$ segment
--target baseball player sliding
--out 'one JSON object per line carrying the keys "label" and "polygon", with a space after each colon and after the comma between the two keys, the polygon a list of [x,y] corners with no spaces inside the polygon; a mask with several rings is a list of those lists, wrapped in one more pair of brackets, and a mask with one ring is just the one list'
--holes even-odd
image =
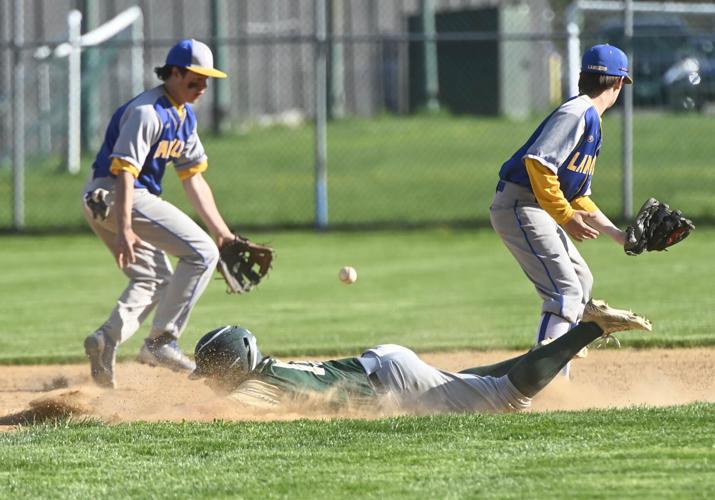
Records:
{"label": "baseball player sliding", "polygon": [[[107,128],[104,141],[92,167],[92,174],[84,189],[84,215],[92,229],[110,250],[129,281],[109,317],[96,331],[85,339],[84,346],[90,361],[92,379],[102,387],[115,387],[114,371],[117,346],[131,337],[155,309],[151,331],[140,351],[139,360],[148,364],[165,366],[177,371],[192,371],[196,365],[180,351],[177,341],[186,326],[191,311],[207,285],[219,258],[218,247],[235,238],[218,211],[210,188],[202,174],[208,168],[207,157],[197,133],[197,120],[191,105],[207,90],[208,78],[226,78],[225,73],[213,67],[213,57],[209,47],[199,41],[188,39],[179,42],[169,51],[165,65],[154,69],[162,84],[135,97],[115,111]],[[186,214],[160,197],[165,170],[170,163],[181,181],[188,199],[207,227],[211,237]],[[179,258],[174,272],[167,257],[167,253]]]}
{"label": "baseball player sliding", "polygon": [[493,365],[470,368],[457,373],[440,370],[425,363],[412,351],[399,345],[382,345],[368,350],[358,357],[319,362],[302,361],[286,363],[261,355],[255,335],[240,326],[226,326],[209,332],[200,339],[195,348],[196,369],[190,377],[196,379],[203,378],[214,390],[242,403],[263,408],[292,403],[318,402],[334,408],[349,407],[378,408],[387,402],[401,411],[412,413],[477,412],[506,412],[528,408],[533,397],[551,381],[576,353],[596,339],[618,331],[634,329],[651,330],[650,321],[629,311],[611,308],[605,302],[594,300],[587,304],[580,324],[553,342],[540,345],[525,354]]}
{"label": "baseball player sliding", "polygon": [[[614,105],[624,84],[632,84],[626,55],[618,48],[608,45],[597,45],[588,49],[583,56],[579,82],[579,95],[569,99],[549,115],[528,139],[501,168],[490,215],[492,225],[543,299],[541,319],[537,331],[537,342],[560,337],[581,320],[584,308],[591,296],[593,277],[586,263],[571,239],[578,241],[593,239],[604,233],[620,246],[624,245],[625,233],[615,226],[590,198],[592,178],[602,143],[601,117],[605,111]],[[568,376],[568,364],[562,373]]]}

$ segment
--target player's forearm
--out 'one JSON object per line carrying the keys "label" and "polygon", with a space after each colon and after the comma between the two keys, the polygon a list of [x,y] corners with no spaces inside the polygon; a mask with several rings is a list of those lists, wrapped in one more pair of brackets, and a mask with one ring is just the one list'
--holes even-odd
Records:
{"label": "player's forearm", "polygon": [[131,229],[132,225],[131,213],[132,211],[134,184],[134,177],[129,171],[118,171],[115,187],[115,196],[114,207],[117,223],[117,230],[121,233]]}
{"label": "player's forearm", "polygon": [[574,210],[569,204],[560,188],[557,176],[546,167],[542,165],[537,161],[527,157],[525,161],[527,171],[534,195],[538,203],[558,224],[562,225],[572,218]]}
{"label": "player's forearm", "polygon": [[199,173],[189,178],[182,181],[186,194],[191,204],[207,227],[207,229],[219,246],[225,240],[233,239],[233,234],[218,211],[212,191],[201,173]]}
{"label": "player's forearm", "polygon": [[588,224],[601,233],[607,234],[613,241],[622,246],[625,242],[625,232],[620,229],[600,210],[593,212],[594,218],[588,220]]}

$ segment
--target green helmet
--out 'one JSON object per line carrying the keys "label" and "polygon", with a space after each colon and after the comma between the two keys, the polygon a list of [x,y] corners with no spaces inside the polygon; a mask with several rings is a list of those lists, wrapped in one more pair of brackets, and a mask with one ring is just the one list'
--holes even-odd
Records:
{"label": "green helmet", "polygon": [[189,378],[195,379],[205,377],[215,378],[219,379],[251,372],[260,362],[263,358],[257,346],[256,337],[248,330],[239,326],[232,326],[228,325],[213,330],[204,335],[197,343],[194,353],[196,368]]}

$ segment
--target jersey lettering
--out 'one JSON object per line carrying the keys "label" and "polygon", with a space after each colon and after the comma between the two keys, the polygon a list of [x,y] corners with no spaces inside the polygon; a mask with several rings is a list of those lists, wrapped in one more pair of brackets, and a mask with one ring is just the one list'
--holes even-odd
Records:
{"label": "jersey lettering", "polygon": [[275,360],[273,366],[286,369],[291,369],[301,371],[309,372],[320,376],[325,375],[325,370],[321,364],[307,361],[285,363],[280,361]]}
{"label": "jersey lettering", "polygon": [[184,141],[178,140],[180,139],[175,139],[172,143],[171,151],[170,155],[171,157],[176,158],[180,157],[183,151],[185,145]]}
{"label": "jersey lettering", "polygon": [[176,158],[180,157],[183,151],[185,146],[185,142],[181,140],[177,139],[170,140],[172,141],[164,140],[160,141],[157,146],[154,158],[161,158],[163,159]]}
{"label": "jersey lettering", "polygon": [[155,160],[157,158],[168,158],[168,141],[164,140],[160,141],[156,149],[154,156]]}
{"label": "jersey lettering", "polygon": [[582,173],[588,175],[592,175],[594,171],[595,167],[596,160],[593,156],[586,154],[583,158],[580,164],[576,165],[580,153],[576,152],[567,167],[569,171],[570,170],[578,173]]}

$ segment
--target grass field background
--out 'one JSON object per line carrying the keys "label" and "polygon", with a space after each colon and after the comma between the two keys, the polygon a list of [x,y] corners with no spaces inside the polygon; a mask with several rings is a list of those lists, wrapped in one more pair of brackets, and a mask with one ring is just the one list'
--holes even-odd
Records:
{"label": "grass field background", "polygon": [[279,498],[712,498],[715,493],[713,477],[715,405],[697,404],[674,408],[610,410],[567,413],[388,418],[381,420],[351,420],[197,424],[65,425],[39,427],[13,434],[0,435],[0,497],[5,498]]}
{"label": "grass field background", "polygon": [[[112,426],[94,422],[62,421],[0,435],[0,498],[126,498],[131,497],[348,498],[528,498],[712,498],[715,494],[714,404],[693,404],[688,406],[571,412],[390,418],[377,420],[301,420],[290,422],[139,423]],[[271,243],[279,254],[269,280],[246,296],[228,296],[220,279],[213,281],[195,309],[180,345],[189,353],[200,335],[220,325],[237,322],[256,332],[263,352],[285,356],[304,354],[352,354],[382,341],[404,344],[418,351],[530,347],[539,315],[540,299],[491,229],[454,229],[462,223],[485,226],[498,167],[529,134],[538,119],[518,123],[494,119],[439,117],[355,119],[330,124],[329,166],[330,220],[333,224],[429,223],[429,229],[407,231],[329,232],[295,231],[249,232],[248,236]],[[82,342],[106,317],[126,282],[109,253],[93,235],[0,235],[0,364],[67,362],[85,362]],[[655,331],[619,335],[624,346],[650,347],[715,345],[715,266],[711,265],[715,227],[699,227],[688,239],[668,252],[629,257],[605,238],[578,245],[596,277],[594,295],[649,316]],[[237,229],[266,225],[309,225],[313,219],[312,129],[279,127],[219,138],[204,137],[212,168],[206,173],[224,215]],[[699,219],[715,218],[711,145],[715,122],[706,115],[636,115],[635,201],[655,195]],[[31,229],[50,230],[85,227],[77,200],[84,179],[57,172],[55,159],[33,161],[27,172],[27,224]],[[604,121],[605,140],[594,183],[594,198],[610,215],[620,211],[620,117],[611,112]],[[10,226],[10,171],[0,168],[0,229]],[[120,349],[121,359],[134,358],[148,329],[148,324]],[[359,282],[349,287],[338,283],[337,270],[347,264],[358,268]],[[186,209],[178,182],[169,173],[166,197]]]}
{"label": "grass field background", "polygon": [[[488,223],[488,208],[502,163],[526,140],[542,116],[519,122],[494,118],[456,117],[443,114],[432,116],[397,117],[387,116],[376,119],[352,119],[330,123],[328,130],[328,172],[329,222],[335,225],[386,224],[431,224],[442,222],[476,225]],[[314,220],[314,171],[312,126],[294,128],[274,127],[217,137],[203,136],[210,166],[206,176],[214,190],[219,205],[226,219],[237,228],[252,226],[311,225]],[[634,118],[634,211],[651,195],[666,201],[697,220],[715,220],[713,152],[712,138],[715,134],[715,122],[710,115],[638,113]],[[81,175],[71,176],[58,169],[61,159],[29,157],[26,175],[26,227],[45,230],[85,227],[79,208],[79,195],[94,156],[85,156]],[[615,217],[621,214],[621,117],[612,111],[604,117],[604,141],[593,184],[593,197],[605,213]],[[0,228],[11,227],[11,169],[0,167],[0,200],[7,200],[0,208]],[[191,212],[175,174],[168,171],[164,182],[166,198]]]}
{"label": "grass field background", "polygon": [[[257,240],[268,241],[277,249],[277,260],[268,280],[252,293],[240,296],[226,294],[223,282],[216,278],[197,304],[181,343],[188,352],[203,333],[223,324],[239,323],[257,333],[264,351],[276,354],[353,354],[363,348],[386,342],[405,344],[420,351],[460,349],[526,348],[532,343],[540,312],[540,299],[493,231],[436,229],[427,231],[332,232],[287,232],[251,234]],[[93,235],[74,236],[0,236],[0,259],[3,263],[3,284],[0,295],[0,363],[83,361],[82,339],[104,321],[126,283],[108,251]],[[626,346],[683,346],[715,344],[712,249],[715,238],[714,228],[698,228],[685,242],[666,252],[630,257],[605,237],[578,245],[596,278],[593,296],[606,298],[612,305],[630,308],[649,316],[656,326],[653,334],[622,334]],[[148,329],[148,324],[119,350],[122,357],[134,357]],[[336,276],[342,265],[354,265],[360,275],[355,285],[341,285]]]}

